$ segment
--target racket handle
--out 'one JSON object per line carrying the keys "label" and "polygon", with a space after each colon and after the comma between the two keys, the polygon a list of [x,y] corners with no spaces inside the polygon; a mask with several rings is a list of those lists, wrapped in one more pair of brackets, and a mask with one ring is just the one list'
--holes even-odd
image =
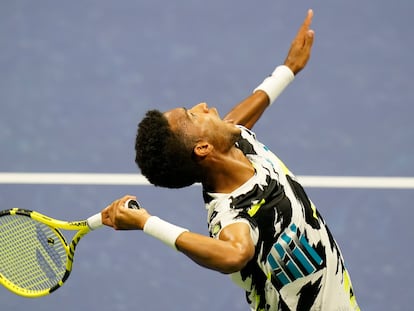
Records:
{"label": "racket handle", "polygon": [[[98,213],[92,216],[87,219],[87,223],[90,229],[93,230],[94,230],[102,226],[102,217],[101,213]],[[141,207],[140,203],[135,200],[132,200],[132,199],[125,202],[125,207],[132,209],[136,209],[137,210],[141,208]]]}
{"label": "racket handle", "polygon": [[94,230],[102,226],[102,216],[100,212],[90,217],[86,220],[88,225],[91,230]]}
{"label": "racket handle", "polygon": [[125,207],[132,209],[137,209],[135,210],[141,209],[141,206],[139,202],[135,200],[129,199],[131,200],[126,201],[125,203]]}

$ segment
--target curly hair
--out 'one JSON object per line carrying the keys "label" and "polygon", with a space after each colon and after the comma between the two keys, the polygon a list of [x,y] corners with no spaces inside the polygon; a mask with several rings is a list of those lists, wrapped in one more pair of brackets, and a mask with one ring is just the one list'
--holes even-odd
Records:
{"label": "curly hair", "polygon": [[150,110],[146,114],[142,121],[138,125],[137,133],[135,143],[135,148],[136,154],[135,161],[142,173],[153,185],[170,188],[180,188],[188,186],[200,181],[199,170],[196,163],[193,159],[193,145],[185,135],[185,133],[176,133],[171,129],[167,119],[159,110]]}

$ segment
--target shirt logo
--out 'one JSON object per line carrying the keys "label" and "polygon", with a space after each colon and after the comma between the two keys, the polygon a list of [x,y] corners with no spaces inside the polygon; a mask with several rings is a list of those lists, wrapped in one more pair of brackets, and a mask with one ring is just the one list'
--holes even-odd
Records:
{"label": "shirt logo", "polygon": [[216,236],[221,229],[221,222],[217,222],[219,223],[215,224],[212,230],[212,235],[215,236]]}

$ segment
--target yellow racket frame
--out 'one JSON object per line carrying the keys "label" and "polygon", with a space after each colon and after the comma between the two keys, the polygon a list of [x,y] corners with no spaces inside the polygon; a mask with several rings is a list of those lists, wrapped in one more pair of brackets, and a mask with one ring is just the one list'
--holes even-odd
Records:
{"label": "yellow racket frame", "polygon": [[[33,298],[45,296],[53,292],[62,286],[69,276],[72,269],[75,250],[81,238],[92,230],[89,226],[87,220],[69,222],[55,219],[34,211],[16,208],[5,210],[0,212],[0,216],[13,215],[20,215],[29,217],[50,227],[50,229],[54,231],[59,238],[67,255],[66,270],[61,280],[54,286],[48,289],[40,290],[31,290],[23,288],[14,284],[8,280],[0,273],[0,283],[8,289],[16,294],[24,297]],[[73,236],[71,243],[67,243],[64,236],[58,229],[75,231],[79,231]]]}

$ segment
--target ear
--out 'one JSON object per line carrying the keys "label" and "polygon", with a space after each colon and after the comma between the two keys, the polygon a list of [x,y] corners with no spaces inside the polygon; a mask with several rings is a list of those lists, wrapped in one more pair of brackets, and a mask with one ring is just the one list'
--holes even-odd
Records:
{"label": "ear", "polygon": [[209,143],[205,141],[201,141],[197,143],[193,150],[194,154],[198,157],[203,158],[207,156],[213,149],[215,147]]}

